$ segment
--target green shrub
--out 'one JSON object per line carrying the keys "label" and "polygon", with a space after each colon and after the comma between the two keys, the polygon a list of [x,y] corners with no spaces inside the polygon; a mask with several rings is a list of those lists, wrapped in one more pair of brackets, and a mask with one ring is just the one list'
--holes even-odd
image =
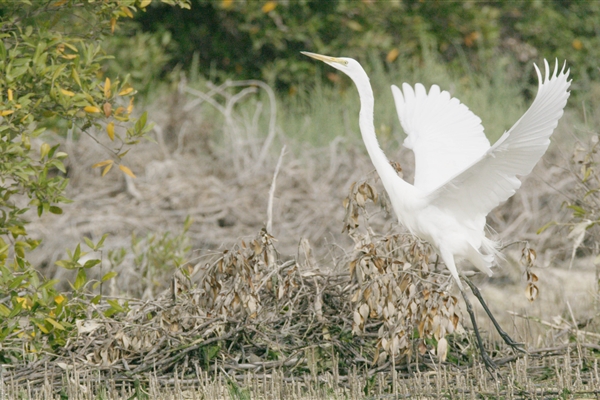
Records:
{"label": "green shrub", "polygon": [[392,69],[395,64],[421,62],[429,48],[463,74],[485,73],[488,78],[494,75],[499,56],[506,54],[520,63],[528,64],[541,58],[567,60],[575,76],[584,81],[598,79],[600,75],[595,64],[600,57],[600,36],[597,22],[600,18],[600,2],[524,2],[392,1],[270,1],[194,0],[191,12],[155,4],[148,8],[148,12],[137,16],[140,29],[151,32],[171,32],[172,42],[168,50],[171,60],[168,69],[178,64],[191,65],[194,54],[198,54],[200,71],[210,80],[221,80],[232,77],[262,79],[281,88],[290,88],[310,78],[317,67],[298,53],[305,50],[338,56],[354,57],[364,62],[371,58],[383,59]]}
{"label": "green shrub", "polygon": [[[34,1],[21,0],[1,3],[0,10],[0,177],[0,291],[0,362],[10,362],[23,355],[22,348],[10,348],[11,338],[27,336],[31,344],[25,349],[33,355],[48,346],[55,348],[64,345],[66,338],[75,326],[75,320],[85,317],[87,311],[81,300],[89,288],[86,271],[101,262],[93,259],[80,263],[84,254],[78,246],[68,259],[59,262],[59,266],[77,270],[77,277],[72,284],[73,292],[68,294],[58,293],[54,286],[57,281],[44,279],[28,262],[27,253],[39,244],[26,230],[25,211],[35,208],[39,217],[46,212],[61,214],[60,204],[69,202],[64,193],[68,181],[63,160],[69,155],[59,150],[54,135],[66,136],[69,131],[88,135],[98,142],[105,138],[111,144],[105,148],[111,157],[96,164],[105,174],[116,164],[124,174],[133,176],[133,172],[120,162],[130,146],[138,142],[148,131],[146,113],[138,119],[132,118],[134,88],[128,84],[128,77],[105,77],[102,73],[102,64],[109,56],[102,51],[101,41],[113,31],[121,18],[132,18],[135,11],[146,9],[150,0],[78,1],[74,0]],[[102,247],[103,239],[98,243],[86,242],[95,252]],[[186,0],[168,1],[184,7],[189,6]],[[107,274],[101,280],[109,280],[113,275]]]}

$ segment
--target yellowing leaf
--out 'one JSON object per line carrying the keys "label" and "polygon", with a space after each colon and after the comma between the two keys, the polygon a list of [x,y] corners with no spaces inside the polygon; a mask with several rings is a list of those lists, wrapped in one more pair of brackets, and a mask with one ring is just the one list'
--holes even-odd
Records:
{"label": "yellowing leaf", "polygon": [[42,159],[46,157],[49,153],[51,149],[51,147],[48,143],[44,143],[41,145],[40,152],[40,158]]}
{"label": "yellowing leaf", "polygon": [[48,329],[45,328],[45,326],[37,322],[35,322],[35,324],[43,333],[47,334],[49,333]]}
{"label": "yellowing leaf", "polygon": [[277,6],[277,2],[275,1],[267,1],[262,7],[262,9],[263,13],[267,13],[274,10]]}
{"label": "yellowing leaf", "polygon": [[60,89],[61,93],[67,96],[71,97],[75,95],[75,93],[67,90],[65,89]]}
{"label": "yellowing leaf", "polygon": [[51,7],[59,7],[63,5],[68,1],[66,0],[59,0],[51,4]]}
{"label": "yellowing leaf", "polygon": [[125,109],[126,108],[119,106],[121,107],[119,107],[115,110],[115,114],[119,115],[124,113]]}
{"label": "yellowing leaf", "polygon": [[127,113],[130,114],[132,113],[133,109],[134,97],[131,97],[130,100],[129,104],[127,108]]}
{"label": "yellowing leaf", "polygon": [[111,33],[114,33],[116,25],[116,18],[112,17],[114,18],[111,18],[110,23]]}
{"label": "yellowing leaf", "polygon": [[112,168],[113,164],[111,163],[112,164],[108,164],[103,170],[101,175],[102,177],[106,175],[110,170]]}
{"label": "yellowing leaf", "polygon": [[123,165],[119,165],[119,169],[127,175],[133,178],[137,178],[136,177],[131,170],[127,167]]}
{"label": "yellowing leaf", "polygon": [[355,31],[362,31],[363,29],[362,25],[356,21],[352,20],[348,20],[350,21],[347,21],[347,26],[351,29]]}
{"label": "yellowing leaf", "polygon": [[13,111],[15,110],[2,110],[4,111],[0,111],[0,116],[4,116],[9,115],[15,112]]}
{"label": "yellowing leaf", "polygon": [[45,321],[49,322],[55,329],[59,330],[63,330],[65,329],[62,324],[61,324],[52,318],[47,317],[46,319],[45,317]]}
{"label": "yellowing leaf", "polygon": [[31,307],[31,300],[27,298],[23,297],[17,297],[16,299],[18,303],[20,303],[23,309],[30,309]]}
{"label": "yellowing leaf", "polygon": [[56,304],[62,304],[66,298],[64,296],[60,295],[59,295],[55,297],[54,300]]}
{"label": "yellowing leaf", "polygon": [[76,55],[72,54],[64,54],[66,55],[62,55],[61,57],[69,60],[76,58]]}
{"label": "yellowing leaf", "polygon": [[108,135],[112,142],[113,141],[114,141],[115,130],[114,129],[114,122],[110,122],[107,126],[106,128],[107,132]]}
{"label": "yellowing leaf", "polygon": [[464,37],[464,42],[467,47],[472,47],[479,38],[480,36],[479,32],[475,31],[472,32]]}
{"label": "yellowing leaf", "polygon": [[74,52],[77,53],[78,53],[78,52],[77,48],[73,45],[67,42],[64,42],[63,44]]}
{"label": "yellowing leaf", "polygon": [[111,82],[109,78],[108,77],[105,79],[104,90],[104,94],[105,98],[109,98],[111,94]]}
{"label": "yellowing leaf", "polygon": [[578,39],[574,39],[572,43],[572,47],[576,50],[581,50],[583,47],[583,43]]}
{"label": "yellowing leaf", "polygon": [[97,163],[92,166],[92,168],[96,168],[105,166],[113,163],[113,160],[108,159]]}
{"label": "yellowing leaf", "polygon": [[126,87],[128,88],[124,88],[117,94],[120,96],[124,96],[132,92],[133,92],[134,89],[131,87]]}
{"label": "yellowing leaf", "polygon": [[386,57],[386,61],[390,63],[394,61],[398,57],[399,53],[399,50],[396,48],[392,48],[388,53]]}
{"label": "yellowing leaf", "polygon": [[[21,141],[26,149],[29,150],[31,146],[30,141],[30,140],[29,136],[23,134],[21,137]],[[1,250],[0,252],[1,254]]]}
{"label": "yellowing leaf", "polygon": [[107,102],[103,104],[103,109],[104,113],[107,118],[110,117],[112,110],[112,105],[109,103]]}
{"label": "yellowing leaf", "polygon": [[146,8],[150,3],[151,5],[152,0],[141,0],[140,3],[140,8]]}
{"label": "yellowing leaf", "polygon": [[124,6],[120,8],[126,16],[130,18],[133,18],[133,15],[131,11],[128,7]]}
{"label": "yellowing leaf", "polygon": [[101,111],[98,107],[92,106],[86,106],[85,108],[84,106],[84,111],[86,111],[88,113],[99,113]]}
{"label": "yellowing leaf", "polygon": [[13,101],[13,91],[12,89],[8,89],[7,93],[8,97],[8,101]]}
{"label": "yellowing leaf", "polygon": [[230,8],[233,3],[233,0],[222,0],[221,4],[223,8],[228,9],[226,8]]}

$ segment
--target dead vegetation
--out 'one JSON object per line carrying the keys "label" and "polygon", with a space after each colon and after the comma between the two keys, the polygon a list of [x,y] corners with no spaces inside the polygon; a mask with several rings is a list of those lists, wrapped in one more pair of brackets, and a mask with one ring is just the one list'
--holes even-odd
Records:
{"label": "dead vegetation", "polygon": [[[272,210],[272,232],[266,232],[268,195],[276,160],[269,148],[292,141],[271,128],[262,140],[257,120],[266,108],[258,101],[252,113],[236,110],[236,104],[256,88],[230,93],[231,84],[201,94],[180,86],[180,94],[191,92],[199,98],[168,112],[160,125],[170,126],[169,135],[158,136],[159,145],[141,144],[134,169],[140,178],[132,181],[121,176],[112,180],[92,175],[89,167],[98,159],[97,148],[82,141],[70,144],[74,204],[65,207],[65,213],[32,223],[30,230],[45,238],[37,256],[47,275],[64,273],[52,267],[67,246],[72,248],[83,236],[95,238],[110,232],[107,244],[111,249],[128,248],[132,231],[139,235],[180,230],[187,216],[192,218],[186,245],[194,249],[186,262],[154,273],[151,279],[135,268],[135,258],[128,253],[121,264],[111,264],[104,253],[103,272],[113,267],[120,277],[102,293],[124,306],[124,313],[78,322],[77,335],[55,354],[28,354],[26,364],[3,367],[2,390],[34,397],[64,391],[71,398],[84,398],[103,390],[109,398],[146,393],[153,398],[168,398],[167,391],[184,398],[252,397],[257,398],[313,397],[352,398],[390,394],[471,397],[477,393],[510,398],[531,398],[576,393],[598,395],[597,338],[584,335],[578,321],[590,319],[588,331],[594,331],[592,302],[569,315],[565,304],[552,301],[544,284],[545,268],[566,268],[573,244],[549,229],[536,238],[535,231],[547,221],[561,218],[561,194],[573,186],[573,176],[550,157],[553,166],[538,167],[538,179],[528,179],[522,190],[489,217],[507,241],[528,240],[538,252],[537,267],[527,262],[527,279],[520,278],[525,270],[518,262],[521,250],[516,246],[507,248],[504,269],[496,269],[495,280],[506,297],[510,289],[527,304],[525,290],[535,284],[541,293],[536,303],[547,302],[543,312],[531,312],[539,321],[523,318],[518,339],[529,338],[530,354],[520,359],[489,338],[489,351],[502,367],[497,382],[485,376],[461,323],[461,311],[445,270],[428,247],[395,227],[375,175],[363,179],[372,168],[367,157],[350,145],[334,141],[328,149],[303,148],[301,152],[287,154],[278,175]],[[199,103],[210,104],[224,115],[221,125],[204,118],[208,111],[197,112]],[[501,299],[489,300],[504,324],[513,322],[505,311],[512,308]],[[108,305],[89,303],[90,309],[104,310]],[[2,346],[23,347],[17,340]],[[226,131],[223,142],[213,138]],[[550,322],[558,314],[566,317]]]}
{"label": "dead vegetation", "polygon": [[[222,252],[191,275],[175,277],[171,291],[149,301],[119,299],[128,311],[105,318],[94,318],[78,321],[76,336],[54,354],[28,354],[28,362],[3,370],[3,390],[12,394],[24,393],[27,386],[30,398],[46,393],[48,397],[66,395],[70,398],[93,398],[93,394],[110,393],[109,398],[147,395],[162,399],[170,391],[181,398],[221,398],[209,394],[239,398],[243,392],[256,398],[285,398],[292,394],[298,397],[360,398],[388,394],[408,396],[416,394],[438,397],[451,393],[461,398],[482,394],[512,398],[531,398],[565,394],[600,395],[597,353],[600,347],[586,340],[586,333],[573,326],[567,328],[577,341],[551,348],[533,349],[525,356],[513,354],[493,341],[488,342],[489,350],[501,368],[493,380],[475,360],[474,347],[464,333],[456,333],[460,320],[456,299],[443,289],[450,277],[435,271],[434,264],[427,261],[429,249],[408,235],[374,236],[351,233],[356,242],[352,255],[340,262],[339,269],[325,271],[317,266],[306,241],[301,244],[302,257],[287,259],[277,252],[274,238],[264,231],[252,240],[244,241]],[[108,304],[94,305],[90,301],[89,308],[108,309]],[[18,340],[4,342],[5,347],[18,346]]]}

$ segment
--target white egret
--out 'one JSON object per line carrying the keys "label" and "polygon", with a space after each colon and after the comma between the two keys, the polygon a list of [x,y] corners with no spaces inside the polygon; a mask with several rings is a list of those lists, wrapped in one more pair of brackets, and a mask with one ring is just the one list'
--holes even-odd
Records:
{"label": "white egret", "polygon": [[[553,75],[545,60],[545,78],[534,63],[539,81],[538,92],[531,106],[521,118],[491,146],[484,132],[480,119],[458,100],[434,84],[427,94],[423,85],[417,83],[414,89],[404,82],[401,90],[392,84],[392,91],[401,124],[407,136],[403,144],[414,152],[415,160],[414,184],[410,184],[399,177],[378,144],[373,123],[374,98],[367,74],[356,60],[302,52],[343,72],[351,78],[357,87],[361,104],[359,119],[360,130],[369,155],[379,175],[399,221],[413,234],[430,243],[446,265],[465,299],[484,361],[488,368],[494,367],[493,362],[484,350],[471,305],[464,291],[456,264],[457,260],[467,260],[480,270],[490,275],[498,244],[485,236],[486,216],[491,210],[514,194],[522,182],[516,177],[528,175],[549,146],[549,138],[558,124],[569,96],[569,71],[564,68],[559,72],[557,62]],[[476,287],[463,275],[465,280],[478,298],[505,342],[515,349],[522,350],[499,326],[489,311]]]}

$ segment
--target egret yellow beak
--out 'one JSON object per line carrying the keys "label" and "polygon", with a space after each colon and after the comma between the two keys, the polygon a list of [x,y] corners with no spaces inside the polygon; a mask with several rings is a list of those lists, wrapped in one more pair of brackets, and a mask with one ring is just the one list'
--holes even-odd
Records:
{"label": "egret yellow beak", "polygon": [[328,63],[336,63],[346,65],[346,61],[342,60],[342,59],[324,55],[303,51],[301,51],[301,53],[312,58]]}

